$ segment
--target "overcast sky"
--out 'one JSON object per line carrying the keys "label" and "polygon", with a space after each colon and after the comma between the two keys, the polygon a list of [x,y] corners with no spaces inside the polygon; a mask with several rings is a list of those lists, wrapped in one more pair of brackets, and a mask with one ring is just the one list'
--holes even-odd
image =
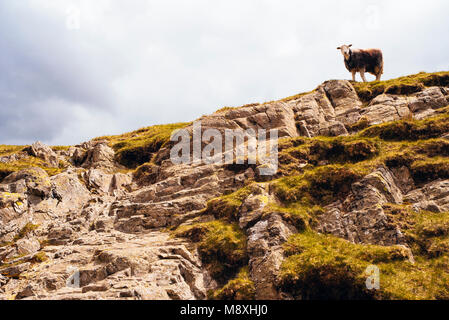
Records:
{"label": "overcast sky", "polygon": [[313,89],[327,79],[350,79],[336,46],[351,43],[358,48],[379,47],[385,52],[385,79],[423,71],[449,70],[448,14],[449,1],[378,0],[374,1],[204,0],[0,0],[0,144],[29,144],[38,140],[54,145],[76,144],[104,134],[117,134],[156,124],[190,121],[225,106],[238,106],[248,103],[270,101]]}

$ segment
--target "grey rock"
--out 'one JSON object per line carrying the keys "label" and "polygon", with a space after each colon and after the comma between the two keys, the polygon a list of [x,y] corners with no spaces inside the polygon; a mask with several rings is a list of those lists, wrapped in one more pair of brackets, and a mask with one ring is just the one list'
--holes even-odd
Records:
{"label": "grey rock", "polygon": [[40,250],[41,246],[38,240],[34,239],[19,239],[15,244],[19,255],[27,255],[35,253]]}
{"label": "grey rock", "polygon": [[248,236],[248,253],[250,258],[249,263],[250,278],[254,282],[256,289],[256,299],[261,300],[272,300],[280,299],[282,293],[277,289],[277,281],[281,264],[283,260],[283,251],[282,244],[286,242],[289,236],[296,232],[295,228],[284,222],[279,214],[273,213],[265,220],[260,221],[251,228],[247,230]]}
{"label": "grey rock", "polygon": [[40,142],[35,142],[29,149],[30,156],[31,155],[41,159],[53,167],[58,167],[59,165],[59,159],[56,153],[48,146]]}
{"label": "grey rock", "polygon": [[390,245],[405,244],[405,238],[399,228],[392,223],[382,208],[383,204],[392,203],[401,204],[403,200],[402,193],[395,183],[392,173],[384,167],[380,167],[374,172],[368,175],[359,182],[353,184],[351,193],[345,201],[345,205],[339,204],[334,204],[330,205],[326,208],[326,212],[318,217],[319,222],[317,227],[317,231],[334,235],[348,240],[354,243],[360,243],[386,245]]}

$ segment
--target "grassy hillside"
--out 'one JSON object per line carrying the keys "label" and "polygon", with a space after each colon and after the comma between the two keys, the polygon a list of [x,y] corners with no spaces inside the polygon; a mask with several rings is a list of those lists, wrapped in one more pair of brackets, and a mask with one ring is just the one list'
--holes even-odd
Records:
{"label": "grassy hillside", "polygon": [[[291,237],[285,245],[287,258],[282,264],[280,286],[286,291],[296,296],[313,299],[327,298],[336,299],[449,299],[449,213],[415,212],[410,204],[398,205],[389,204],[384,207],[385,212],[400,226],[411,248],[415,262],[410,262],[406,251],[401,247],[386,247],[370,245],[353,244],[330,235],[320,235],[312,230],[317,218],[324,211],[323,206],[345,198],[349,192],[350,185],[382,165],[392,168],[404,166],[408,167],[417,186],[436,179],[449,179],[449,141],[438,137],[449,131],[449,112],[443,108],[440,115],[421,121],[407,120],[391,122],[370,127],[352,136],[330,138],[324,137],[283,139],[280,143],[280,177],[270,182],[270,187],[281,203],[269,203],[265,209],[265,215],[277,212],[298,228],[299,233]],[[234,226],[239,218],[239,209],[244,199],[256,189],[249,185],[229,195],[210,200],[204,213],[213,215],[218,219]],[[214,297],[248,297],[251,292],[251,285],[243,269],[224,286],[214,293]],[[365,290],[366,267],[374,264],[379,267],[381,275],[381,290],[376,292]],[[227,250],[220,254],[221,247],[207,238],[201,239],[217,249],[219,256],[233,254]],[[204,227],[203,224],[189,226],[189,231]],[[236,263],[233,270],[243,267],[240,263]],[[298,166],[305,160],[309,163],[304,167]],[[181,234],[185,235],[185,230],[180,230]]]}
{"label": "grassy hillside", "polygon": [[[32,167],[39,167],[43,169],[50,175],[54,175],[60,173],[62,170],[62,168],[53,168],[40,159],[31,156],[27,156],[23,158],[16,161],[6,162],[0,162],[0,181],[11,173]],[[14,154],[22,151],[27,146],[16,146],[0,145],[0,158]]]}
{"label": "grassy hillside", "polygon": [[[339,137],[287,138],[279,141],[279,174],[267,183],[269,190],[277,199],[276,203],[267,202],[262,216],[277,213],[297,228],[298,233],[290,237],[284,245],[286,258],[282,264],[278,285],[295,298],[368,299],[449,299],[449,212],[433,212],[413,210],[412,204],[387,204],[382,208],[388,216],[403,232],[414,258],[413,262],[406,248],[399,246],[386,247],[351,243],[333,236],[314,232],[319,216],[323,214],[325,206],[345,199],[351,191],[350,186],[380,166],[392,169],[407,167],[417,187],[438,179],[449,179],[449,140],[441,137],[449,132],[449,107],[438,109],[438,115],[422,120],[409,119],[370,126],[363,120],[350,128],[352,135]],[[174,236],[189,239],[196,244],[205,266],[220,285],[220,289],[210,293],[210,298],[223,299],[251,299],[255,297],[254,285],[248,275],[248,253],[246,232],[239,227],[239,209],[246,198],[257,190],[257,181],[250,180],[242,189],[209,201],[202,213],[216,220],[206,222],[199,220],[172,230]],[[99,137],[93,140],[106,140],[115,152],[116,161],[140,175],[148,175],[148,182],[154,174],[154,157],[168,143],[173,131],[186,127],[190,122],[147,127],[120,135]],[[384,81],[365,83],[353,83],[356,92],[365,103],[381,94],[411,94],[430,86],[449,86],[449,72],[423,73]],[[44,168],[50,174],[59,173],[63,168],[50,168],[38,158],[26,157],[20,160],[0,164],[0,179],[12,172],[33,166]],[[381,290],[373,293],[365,290],[366,268],[374,264],[379,267],[381,274]],[[25,147],[0,145],[0,157],[20,152]],[[305,94],[299,94],[279,101],[289,101]],[[216,112],[225,112],[231,108],[226,107]],[[54,147],[60,150],[66,147]]]}

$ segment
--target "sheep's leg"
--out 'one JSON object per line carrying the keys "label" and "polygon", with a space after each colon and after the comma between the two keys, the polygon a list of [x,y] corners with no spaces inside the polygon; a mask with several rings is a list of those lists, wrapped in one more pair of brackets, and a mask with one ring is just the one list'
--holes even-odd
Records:
{"label": "sheep's leg", "polygon": [[381,78],[383,71],[381,67],[375,67],[375,71],[374,75],[376,76],[376,81],[380,81],[381,79]]}
{"label": "sheep's leg", "polygon": [[356,81],[356,71],[352,71],[352,79],[355,83]]}
{"label": "sheep's leg", "polygon": [[366,71],[362,70],[360,72],[361,77],[363,81],[363,82],[367,82],[365,76],[365,72]]}

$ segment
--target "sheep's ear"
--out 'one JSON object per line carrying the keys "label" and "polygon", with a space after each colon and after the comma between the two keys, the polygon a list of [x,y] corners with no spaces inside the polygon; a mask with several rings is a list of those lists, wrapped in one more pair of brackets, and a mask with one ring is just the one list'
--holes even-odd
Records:
{"label": "sheep's ear", "polygon": [[337,50],[341,50],[341,47],[338,47]]}
{"label": "sheep's ear", "polygon": [[347,47],[352,47],[352,44],[351,44]]}

